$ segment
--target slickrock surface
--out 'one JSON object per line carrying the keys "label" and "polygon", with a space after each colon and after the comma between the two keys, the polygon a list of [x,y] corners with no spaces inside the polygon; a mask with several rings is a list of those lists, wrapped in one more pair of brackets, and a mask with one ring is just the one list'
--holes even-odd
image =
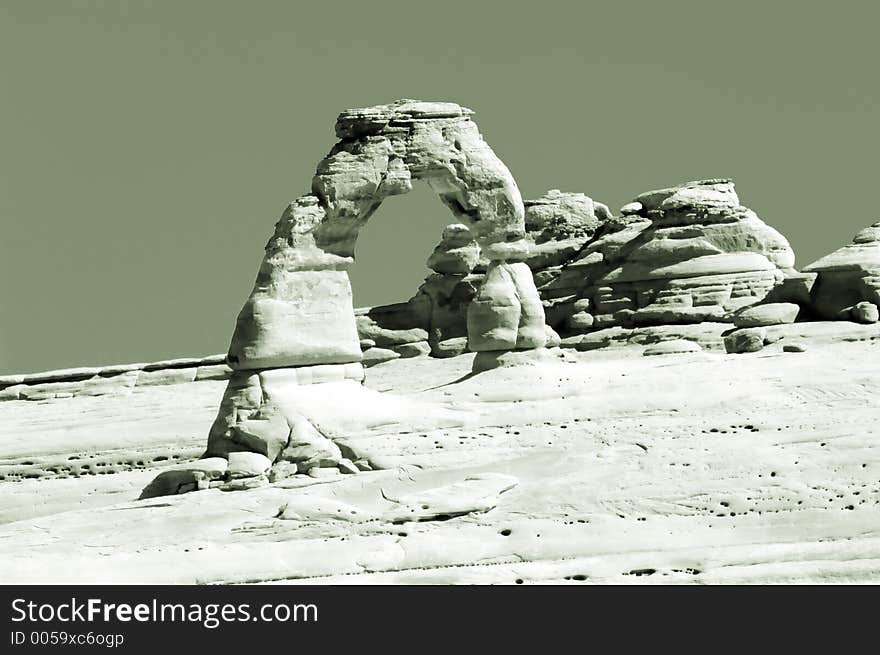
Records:
{"label": "slickrock surface", "polygon": [[[225,460],[202,460],[205,427],[213,420],[226,382],[214,380],[135,388],[129,394],[0,402],[0,578],[5,582],[108,582],[553,583],[880,582],[880,466],[878,457],[880,326],[836,321],[766,327],[776,340],[755,353],[725,355],[721,340],[730,323],[616,329],[606,347],[582,352],[568,347],[559,359],[471,374],[473,353],[445,359],[401,358],[368,369],[365,388],[353,379],[312,383],[295,408],[366,456],[375,468],[356,474],[294,475],[271,482],[262,476],[220,482]],[[193,492],[137,500],[158,472],[199,471],[170,478]],[[713,345],[701,351],[642,357],[645,348],[676,337]],[[295,381],[280,379],[262,382],[283,386]],[[804,352],[783,352],[789,342]]]}

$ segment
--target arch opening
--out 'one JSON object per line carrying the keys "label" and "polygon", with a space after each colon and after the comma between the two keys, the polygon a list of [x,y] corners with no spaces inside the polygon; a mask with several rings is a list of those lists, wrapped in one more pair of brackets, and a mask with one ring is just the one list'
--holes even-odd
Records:
{"label": "arch opening", "polygon": [[349,273],[355,308],[381,306],[405,301],[414,295],[421,284],[432,272],[426,262],[440,240],[445,227],[457,221],[447,208],[438,203],[436,195],[427,184],[415,183],[411,192],[383,203],[360,230],[355,246],[353,260]]}

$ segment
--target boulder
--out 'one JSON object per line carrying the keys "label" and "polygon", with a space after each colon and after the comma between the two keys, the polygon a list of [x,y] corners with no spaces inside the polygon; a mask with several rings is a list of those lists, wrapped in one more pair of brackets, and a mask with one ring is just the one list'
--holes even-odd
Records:
{"label": "boulder", "polygon": [[467,320],[468,328],[468,348],[473,351],[506,350],[517,348],[541,348],[547,343],[543,307],[534,284],[530,269],[523,263],[503,263],[492,263],[487,271],[483,285],[468,308]]}
{"label": "boulder", "polygon": [[268,457],[262,454],[255,452],[238,451],[230,453],[228,457],[228,467],[227,474],[230,479],[242,478],[262,475],[268,471],[272,463]]}
{"label": "boulder", "polygon": [[427,267],[441,274],[469,274],[478,263],[480,256],[480,249],[467,226],[459,223],[448,225],[444,230],[440,241],[427,261]]}
{"label": "boulder", "polygon": [[297,465],[295,463],[281,460],[273,464],[268,476],[269,482],[274,483],[289,478],[295,475],[299,472]]}
{"label": "boulder", "polygon": [[361,471],[350,459],[342,458],[337,464],[337,468],[341,473],[348,474],[355,474]]}
{"label": "boulder", "polygon": [[794,323],[801,309],[799,305],[792,303],[768,303],[747,307],[733,314],[733,322],[736,327],[755,327],[773,325],[789,324]]}
{"label": "boulder", "polygon": [[[715,179],[697,181],[641,194],[628,206],[626,215],[603,222],[592,239],[580,250],[575,260],[565,265],[554,284],[566,292],[592,301],[589,311],[595,321],[589,327],[585,318],[576,318],[567,323],[570,329],[599,329],[616,325],[632,326],[729,321],[737,310],[759,303],[775,289],[789,280],[789,290],[782,298],[796,297],[805,280],[793,270],[794,254],[784,237],[761,220],[754,212],[740,204],[732,180]],[[571,317],[584,311],[572,309]]]}
{"label": "boulder", "polygon": [[606,206],[581,193],[563,192],[557,189],[552,189],[538,199],[524,201],[525,238],[526,246],[522,260],[534,271],[560,265],[572,259],[595,232],[602,220],[610,216],[610,212]]}
{"label": "boulder", "polygon": [[764,346],[764,342],[768,332],[762,327],[754,327],[737,329],[724,337],[724,344],[726,352],[734,354],[756,352],[761,350]]}
{"label": "boulder", "polygon": [[858,303],[852,307],[851,312],[852,320],[859,323],[870,324],[877,323],[880,318],[880,312],[878,312],[878,306],[873,303],[864,301]]}
{"label": "boulder", "polygon": [[703,350],[702,346],[696,342],[683,339],[673,339],[648,346],[643,352],[643,356],[651,356],[700,352]]}
{"label": "boulder", "polygon": [[363,367],[370,367],[389,361],[400,358],[402,356],[393,350],[377,347],[375,347],[368,350],[363,353]]}
{"label": "boulder", "polygon": [[164,496],[180,494],[208,488],[208,479],[204,471],[177,469],[164,471],[157,475],[142,491],[138,499],[141,500]]}
{"label": "boulder", "polygon": [[338,445],[319,431],[311,421],[301,414],[292,414],[287,417],[291,427],[289,442],[279,456],[279,461],[295,462],[300,472],[305,472],[314,467],[332,467],[337,465],[339,461],[343,459],[343,455]]}
{"label": "boulder", "polygon": [[375,346],[383,348],[389,348],[399,345],[427,340],[428,336],[427,330],[421,327],[411,327],[407,329],[392,329],[379,325],[374,318],[368,315],[357,317],[357,327],[360,340],[368,339],[374,342]]}
{"label": "boulder", "polygon": [[431,347],[427,341],[419,341],[400,345],[392,348],[393,351],[400,355],[401,358],[409,358],[431,354]]}
{"label": "boulder", "polygon": [[168,469],[182,471],[198,471],[204,473],[206,478],[210,480],[216,480],[225,477],[228,467],[228,459],[221,457],[208,457],[197,460],[178,464],[170,466]]}
{"label": "boulder", "polygon": [[561,343],[561,338],[559,334],[548,325],[545,325],[545,331],[546,339],[545,348],[551,349],[559,347]]}
{"label": "boulder", "polygon": [[595,322],[594,316],[590,313],[585,311],[580,311],[569,316],[565,323],[567,333],[575,333],[587,331],[592,328]]}
{"label": "boulder", "polygon": [[431,356],[439,358],[455,357],[462,354],[467,351],[468,347],[467,336],[463,337],[451,338],[436,342],[431,345]]}
{"label": "boulder", "polygon": [[624,216],[633,215],[637,215],[641,213],[644,208],[641,203],[636,201],[632,201],[623,205],[620,209],[620,214]]}

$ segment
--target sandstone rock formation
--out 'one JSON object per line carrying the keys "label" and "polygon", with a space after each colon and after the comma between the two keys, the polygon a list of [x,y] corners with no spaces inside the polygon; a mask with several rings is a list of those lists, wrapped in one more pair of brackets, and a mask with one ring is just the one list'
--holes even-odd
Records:
{"label": "sandstone rock formation", "polygon": [[475,240],[485,249],[497,251],[493,259],[506,259],[506,246],[524,239],[523,204],[513,177],[480,135],[469,110],[452,103],[430,103],[405,100],[387,105],[349,110],[339,115],[335,129],[340,141],[318,165],[310,193],[292,202],[283,214],[270,241],[252,293],[239,316],[228,355],[232,368],[253,369],[360,361],[360,352],[354,319],[347,270],[352,261],[358,232],[386,198],[410,191],[413,180],[422,179],[431,186],[456,217],[470,225]]}
{"label": "sandstone rock formation", "polygon": [[480,257],[487,261],[487,278],[467,315],[466,334],[472,350],[539,348],[547,343],[544,314],[529,268],[521,262],[529,254],[522,199],[512,175],[482,138],[467,109],[456,104],[402,100],[391,104],[344,111],[335,122],[339,141],[318,165],[309,193],[290,203],[277,223],[251,293],[239,315],[228,355],[228,363],[235,371],[209,438],[207,455],[222,455],[243,450],[261,453],[274,461],[296,462],[298,468],[336,466],[343,458],[316,426],[302,427],[307,419],[289,412],[269,387],[277,374],[296,381],[284,387],[283,393],[296,395],[304,380],[299,370],[319,369],[318,377],[363,380],[362,365],[427,353],[431,348],[428,329],[431,301],[407,303],[403,311],[368,312],[355,317],[348,274],[359,230],[387,197],[409,192],[414,180],[425,180],[461,223],[448,227],[430,262],[440,276],[467,276]]}
{"label": "sandstone rock formation", "polygon": [[468,326],[468,346],[471,351],[493,351],[545,347],[547,340],[543,309],[530,270],[525,263],[494,263],[489,267],[480,289],[468,308],[467,318]]}
{"label": "sandstone rock formation", "polygon": [[[421,328],[427,331],[430,354],[435,357],[447,357],[460,354],[468,349],[467,312],[491,266],[491,262],[481,251],[470,229],[461,224],[454,224],[447,227],[440,242],[426,263],[436,273],[429,276],[408,302],[369,309],[365,318],[358,318],[358,329],[362,337],[370,334],[379,326],[397,329]],[[525,236],[522,242],[515,244],[516,254],[509,245],[506,253],[511,259],[518,259],[530,268],[547,321],[552,322],[553,313],[558,311],[556,298],[543,292],[559,275],[564,264],[572,260],[593,235],[600,224],[612,216],[606,206],[581,193],[568,193],[552,190],[540,198],[524,201]],[[558,336],[549,326],[546,330],[548,348],[558,345]],[[405,334],[398,332],[394,336],[401,344]]]}
{"label": "sandstone rock formation", "polygon": [[880,221],[856,233],[851,243],[812,263],[802,269],[818,276],[812,291],[812,301],[814,309],[819,316],[826,319],[850,319],[861,321],[864,311],[871,315],[870,310],[858,310],[853,315],[853,308],[862,302],[880,305]]}
{"label": "sandstone rock formation", "polygon": [[734,312],[767,299],[775,302],[806,303],[810,278],[794,271],[794,254],[785,238],[758,218],[753,211],[741,205],[732,181],[725,179],[709,179],[644,193],[623,208],[621,217],[604,221],[594,238],[580,252],[575,260],[566,266],[547,292],[557,296],[568,310],[554,314],[556,328],[568,334],[617,325],[631,326],[732,320]]}
{"label": "sandstone rock formation", "polygon": [[[858,234],[854,243],[797,273],[793,253],[786,239],[740,202],[731,179],[707,179],[643,193],[621,208],[619,216],[584,194],[551,190],[539,199],[523,201],[512,175],[481,137],[468,109],[455,104],[402,100],[391,104],[345,111],[336,119],[338,142],[318,165],[309,193],[289,203],[275,227],[251,293],[239,315],[228,354],[232,374],[204,455],[226,457],[233,453],[253,453],[277,466],[267,476],[277,479],[296,472],[319,476],[370,468],[372,463],[315,423],[299,398],[308,384],[327,396],[352,394],[364,378],[363,368],[398,359],[422,356],[447,357],[474,351],[473,372],[545,360],[557,345],[581,347],[576,335],[672,324],[731,323],[738,329],[723,340],[728,352],[753,352],[764,346],[763,326],[784,325],[810,317],[811,311],[867,323],[877,320],[879,223]],[[348,275],[359,231],[387,197],[409,192],[415,179],[427,182],[455,217],[426,261],[432,271],[409,301],[354,311]],[[649,346],[647,355],[699,351],[699,346],[688,340]],[[189,376],[191,372],[147,373],[142,374],[162,384],[167,376]],[[535,356],[515,353],[537,349]],[[589,340],[601,346],[605,337]]]}

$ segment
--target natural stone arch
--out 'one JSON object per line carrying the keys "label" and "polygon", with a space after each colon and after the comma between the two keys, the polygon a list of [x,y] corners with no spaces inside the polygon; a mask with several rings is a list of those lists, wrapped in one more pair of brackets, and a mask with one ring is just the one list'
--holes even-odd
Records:
{"label": "natural stone arch", "polygon": [[344,111],[336,121],[337,144],[319,164],[312,182],[312,192],[290,203],[275,227],[252,292],[239,315],[229,353],[230,366],[239,370],[356,362],[361,358],[348,276],[358,232],[386,198],[408,192],[414,180],[425,180],[459,221],[466,223],[485,254],[493,262],[487,275],[486,295],[477,298],[469,313],[469,337],[471,350],[497,350],[544,346],[543,316],[528,266],[513,263],[524,254],[523,201],[513,176],[481,136],[469,110],[452,103],[432,103],[404,100],[392,104]]}
{"label": "natural stone arch", "polygon": [[349,473],[370,466],[363,453],[355,452],[314,415],[314,394],[352,399],[367,392],[360,385],[364,372],[348,274],[358,233],[385,198],[410,191],[413,180],[426,180],[459,220],[466,223],[489,262],[482,287],[467,308],[468,348],[474,352],[540,348],[548,341],[543,308],[529,268],[522,260],[529,250],[525,237],[523,201],[512,175],[480,135],[469,110],[451,103],[429,103],[404,100],[392,104],[343,112],[335,125],[340,140],[318,165],[311,192],[288,204],[269,241],[252,291],[238,317],[227,360],[234,371],[209,434],[206,455],[228,457],[231,477],[238,466],[264,470],[273,465],[272,476],[336,467]]}

